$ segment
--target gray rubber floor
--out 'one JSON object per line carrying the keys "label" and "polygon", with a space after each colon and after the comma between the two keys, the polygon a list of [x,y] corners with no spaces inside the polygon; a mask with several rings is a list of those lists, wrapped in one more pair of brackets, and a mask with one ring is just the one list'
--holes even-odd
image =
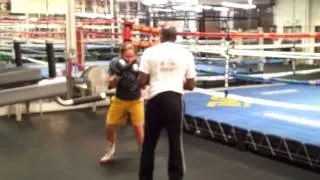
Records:
{"label": "gray rubber floor", "polygon": [[[104,136],[104,121],[105,111],[100,109],[98,113],[93,113],[88,110],[81,110],[77,111],[45,114],[43,119],[36,115],[24,119],[24,121],[19,123],[12,119],[4,118],[0,118],[0,176],[1,180],[33,180],[37,179],[54,180],[129,180],[137,179],[137,175],[139,162],[139,155],[133,135],[132,129],[128,126],[123,127],[119,129],[119,137],[117,147],[117,158],[113,163],[106,166],[100,166],[98,161],[104,150],[105,145]],[[316,180],[320,179],[320,175],[284,164],[267,159],[248,153],[239,152],[232,148],[188,135],[184,135],[186,163],[187,168],[185,180],[249,180],[253,179],[262,180]],[[165,132],[158,145],[155,178],[157,180],[168,179],[166,171],[167,163],[167,144]]]}

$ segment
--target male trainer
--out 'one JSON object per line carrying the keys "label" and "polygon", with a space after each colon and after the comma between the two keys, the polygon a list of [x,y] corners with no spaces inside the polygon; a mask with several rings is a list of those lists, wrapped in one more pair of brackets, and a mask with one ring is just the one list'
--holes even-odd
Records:
{"label": "male trainer", "polygon": [[155,153],[156,147],[162,128],[166,129],[168,135],[169,145],[169,159],[168,168],[169,180],[182,180],[185,170],[183,150],[182,139],[184,112],[183,97],[184,89],[191,90],[195,87],[195,79],[196,75],[194,59],[192,53],[188,51],[178,44],[175,44],[177,33],[175,28],[170,27],[162,30],[160,39],[162,43],[147,49],[146,49],[142,56],[139,69],[140,71],[138,80],[141,87],[149,85],[145,127],[145,137],[141,156],[139,176],[140,180],[152,180],[153,176]]}
{"label": "male trainer", "polygon": [[143,128],[144,124],[144,101],[141,96],[141,89],[138,84],[138,80],[137,80],[139,71],[138,56],[135,47],[130,43],[126,43],[121,46],[120,51],[120,58],[116,58],[111,61],[109,67],[109,75],[108,80],[111,88],[116,88],[116,93],[115,97],[112,97],[110,108],[109,108],[106,121],[106,130],[107,146],[105,155],[100,159],[100,163],[106,163],[113,158],[115,152],[116,144],[116,127],[125,123],[130,113],[132,124],[134,128],[138,146],[140,151],[141,151],[143,141],[144,137],[144,132]]}

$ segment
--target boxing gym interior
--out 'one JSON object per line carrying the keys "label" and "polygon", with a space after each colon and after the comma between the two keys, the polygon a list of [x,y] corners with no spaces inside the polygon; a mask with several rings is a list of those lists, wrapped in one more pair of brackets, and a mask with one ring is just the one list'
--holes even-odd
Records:
{"label": "boxing gym interior", "polygon": [[[125,180],[138,179],[140,157],[130,119],[117,129],[117,138],[116,158],[107,165],[100,165],[99,160],[106,146],[105,129],[106,117],[115,89],[111,89],[106,80],[109,62],[120,54],[120,45],[124,42],[131,42],[137,49],[140,56],[147,49],[160,44],[160,34],[163,27],[175,27],[177,31],[177,43],[193,54],[197,73],[195,90],[183,92],[185,105],[183,128],[183,146],[186,168],[184,179],[189,180],[319,180],[320,158],[320,43],[319,0],[52,0],[0,0],[0,180],[29,180],[33,179],[64,180],[70,179],[85,180],[91,179]],[[154,179],[167,179],[168,151],[168,142],[167,133],[163,130],[157,146],[155,162]]]}

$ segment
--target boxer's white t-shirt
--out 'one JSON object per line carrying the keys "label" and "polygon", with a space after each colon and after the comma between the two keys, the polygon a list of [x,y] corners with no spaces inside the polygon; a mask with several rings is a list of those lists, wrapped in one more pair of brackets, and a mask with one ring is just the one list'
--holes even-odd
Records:
{"label": "boxer's white t-shirt", "polygon": [[195,78],[196,76],[194,57],[193,57],[192,53],[185,49],[180,45],[174,43],[168,42],[164,42],[166,43],[159,44],[150,48],[146,49],[141,58],[139,70],[149,75],[150,77],[150,82],[148,90],[148,98],[150,99],[160,93],[168,91],[172,91],[183,94],[184,92],[183,86],[183,82],[187,79]]}

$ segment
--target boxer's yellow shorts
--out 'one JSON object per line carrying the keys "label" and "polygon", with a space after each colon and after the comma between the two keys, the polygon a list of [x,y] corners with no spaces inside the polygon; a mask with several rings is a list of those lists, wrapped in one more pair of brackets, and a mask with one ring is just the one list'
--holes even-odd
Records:
{"label": "boxer's yellow shorts", "polygon": [[108,125],[121,125],[126,123],[128,119],[128,115],[130,115],[130,118],[132,122],[132,125],[137,126],[143,125],[144,123],[144,113],[145,115],[144,108],[144,101],[142,98],[135,100],[122,100],[114,96],[111,100],[111,104],[108,111],[106,120]]}

